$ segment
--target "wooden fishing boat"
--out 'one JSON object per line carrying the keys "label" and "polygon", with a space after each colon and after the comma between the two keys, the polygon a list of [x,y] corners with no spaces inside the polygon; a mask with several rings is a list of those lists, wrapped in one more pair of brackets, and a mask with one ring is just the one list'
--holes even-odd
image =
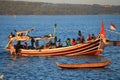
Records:
{"label": "wooden fishing boat", "polygon": [[103,50],[103,44],[104,44],[100,38],[97,39],[89,42],[79,44],[72,46],[58,48],[48,49],[37,49],[39,50],[33,49],[20,49],[19,51],[19,55],[24,56],[70,56],[85,55],[96,55],[100,54]]}
{"label": "wooden fishing boat", "polygon": [[77,44],[72,46],[64,47],[57,48],[47,49],[19,49],[18,53],[17,54],[21,56],[70,56],[85,55],[98,55],[102,52],[104,48],[104,44],[102,39],[100,38],[95,38],[97,39],[93,40],[83,43]]}
{"label": "wooden fishing boat", "polygon": [[[17,48],[13,48],[11,49],[7,46],[9,46],[11,42],[16,41],[22,41],[20,42],[24,41],[29,40],[30,42],[33,37],[28,36],[28,33],[32,31],[34,29],[30,29],[30,30],[17,31],[16,34],[16,36],[10,38],[7,45],[6,45],[5,49],[10,51],[10,53],[16,55],[16,54],[22,56],[71,56],[86,55],[99,55],[102,51],[103,53],[104,45],[103,39],[99,33],[98,37],[95,39],[93,39],[89,41],[83,43],[79,43],[75,45],[64,47],[62,47],[58,48],[59,47],[52,48],[54,47],[47,49],[40,48],[38,49],[29,48],[27,49],[21,48],[18,50],[15,49]],[[37,40],[53,39],[56,37],[54,36],[53,36],[51,34],[41,37],[34,37],[35,42]]]}
{"label": "wooden fishing boat", "polygon": [[56,65],[62,68],[74,69],[79,68],[99,68],[104,67],[110,64],[111,62],[111,60],[108,60],[104,62],[91,63],[87,63],[77,64],[61,64],[58,62],[56,62]]}

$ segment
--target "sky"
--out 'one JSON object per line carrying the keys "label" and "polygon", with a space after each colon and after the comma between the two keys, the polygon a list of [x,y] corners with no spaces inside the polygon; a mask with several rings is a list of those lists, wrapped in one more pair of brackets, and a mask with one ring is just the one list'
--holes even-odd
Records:
{"label": "sky", "polygon": [[13,0],[16,1],[27,1],[38,2],[42,2],[53,3],[57,4],[55,3],[63,3],[76,4],[95,4],[108,5],[108,4],[113,5],[120,5],[120,0]]}

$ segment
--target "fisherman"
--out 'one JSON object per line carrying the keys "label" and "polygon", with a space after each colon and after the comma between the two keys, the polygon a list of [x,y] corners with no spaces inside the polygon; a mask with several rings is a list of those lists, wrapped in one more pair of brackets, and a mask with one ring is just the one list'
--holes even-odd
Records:
{"label": "fisherman", "polygon": [[70,38],[67,38],[66,43],[67,46],[71,46],[71,42]]}
{"label": "fisherman", "polygon": [[54,44],[56,44],[57,40],[57,36],[55,36],[54,40]]}
{"label": "fisherman", "polygon": [[13,44],[12,43],[11,41],[9,46],[10,50],[10,54],[12,55],[15,55],[15,51],[16,52]]}
{"label": "fisherman", "polygon": [[33,37],[31,39],[31,44],[32,50],[34,47],[34,43],[35,41]]}
{"label": "fisherman", "polygon": [[39,44],[39,40],[37,40],[35,41],[36,49],[39,49],[40,48]]}
{"label": "fisherman", "polygon": [[72,44],[72,45],[76,45],[77,43],[75,39],[73,37]]}
{"label": "fisherman", "polygon": [[26,45],[24,45],[26,50],[27,48],[28,50],[28,45],[26,41],[24,44]]}
{"label": "fisherman", "polygon": [[83,44],[85,41],[83,34],[81,40]]}
{"label": "fisherman", "polygon": [[49,49],[50,47],[48,42],[46,42],[46,46],[45,44],[44,49]]}
{"label": "fisherman", "polygon": [[9,36],[9,38],[15,37],[15,35],[11,32]]}
{"label": "fisherman", "polygon": [[50,39],[48,43],[50,49],[51,48],[56,48],[56,43],[53,43],[52,39]]}
{"label": "fisherman", "polygon": [[91,40],[91,36],[92,35],[88,34],[87,39],[87,41]]}
{"label": "fisherman", "polygon": [[94,34],[92,34],[91,39],[95,39],[96,38]]}
{"label": "fisherman", "polygon": [[59,39],[58,42],[58,47],[62,47],[61,39]]}
{"label": "fisherman", "polygon": [[77,39],[77,43],[81,43],[82,41],[82,34],[80,30],[78,31],[78,35],[79,37]]}
{"label": "fisherman", "polygon": [[15,46],[16,52],[17,53],[18,53],[20,48],[23,48],[22,44],[21,46],[21,41],[18,41],[16,47]]}
{"label": "fisherman", "polygon": [[80,30],[78,31],[78,35],[81,39],[82,35],[82,34]]}
{"label": "fisherman", "polygon": [[82,42],[81,39],[82,38],[77,38],[77,42],[78,44]]}

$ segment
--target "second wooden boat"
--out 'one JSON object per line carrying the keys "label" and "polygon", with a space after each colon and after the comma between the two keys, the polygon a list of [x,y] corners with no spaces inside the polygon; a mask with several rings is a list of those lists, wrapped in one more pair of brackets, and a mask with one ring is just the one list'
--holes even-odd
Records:
{"label": "second wooden boat", "polygon": [[58,62],[56,62],[56,65],[62,68],[74,69],[77,68],[99,68],[104,67],[110,64],[111,62],[111,60],[108,60],[104,62],[91,63],[87,63],[77,64],[61,64]]}

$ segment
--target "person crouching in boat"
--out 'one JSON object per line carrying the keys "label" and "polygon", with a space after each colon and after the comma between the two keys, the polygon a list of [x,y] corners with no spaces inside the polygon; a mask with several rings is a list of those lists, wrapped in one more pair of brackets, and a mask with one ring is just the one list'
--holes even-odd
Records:
{"label": "person crouching in boat", "polygon": [[71,42],[70,38],[67,38],[66,42],[66,46],[71,46]]}
{"label": "person crouching in boat", "polygon": [[39,49],[40,48],[39,41],[40,40],[37,40],[35,41],[36,49]]}
{"label": "person crouching in boat", "polygon": [[26,41],[24,44],[25,49],[28,49],[28,43]]}
{"label": "person crouching in boat", "polygon": [[85,41],[85,39],[83,35],[82,36],[81,40],[82,42],[83,44]]}
{"label": "person crouching in boat", "polygon": [[91,40],[91,36],[92,35],[88,34],[87,39],[87,41],[90,41]]}
{"label": "person crouching in boat", "polygon": [[48,42],[47,41],[44,47],[44,49],[49,49],[50,47]]}
{"label": "person crouching in boat", "polygon": [[82,41],[80,37],[78,37],[76,41],[77,41],[77,44],[81,43]]}
{"label": "person crouching in boat", "polygon": [[59,39],[58,42],[58,47],[62,47],[61,39]]}
{"label": "person crouching in boat", "polygon": [[91,39],[96,39],[95,35],[93,34],[92,33]]}
{"label": "person crouching in boat", "polygon": [[9,46],[10,50],[10,54],[12,55],[15,55],[16,53],[16,51],[14,46],[11,41]]}
{"label": "person crouching in boat", "polygon": [[73,37],[72,44],[72,45],[76,45],[77,43],[75,39]]}
{"label": "person crouching in boat", "polygon": [[56,42],[53,42],[51,38],[49,42],[48,41],[49,47],[50,49],[55,48],[56,48]]}

